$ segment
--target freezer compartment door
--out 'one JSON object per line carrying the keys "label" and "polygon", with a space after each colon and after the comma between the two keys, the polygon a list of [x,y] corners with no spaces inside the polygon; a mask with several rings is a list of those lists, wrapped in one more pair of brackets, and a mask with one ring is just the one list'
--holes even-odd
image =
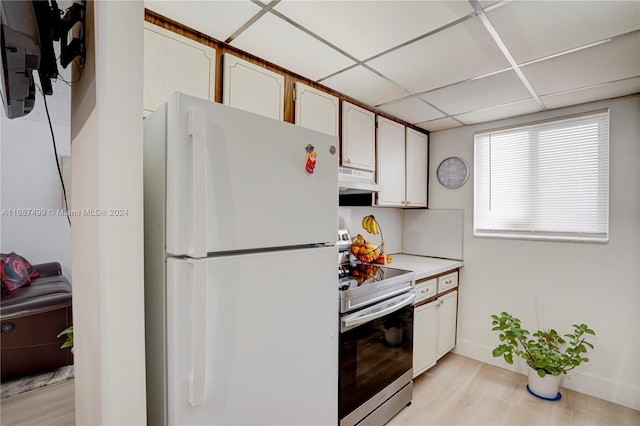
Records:
{"label": "freezer compartment door", "polygon": [[[287,123],[215,103],[177,93],[168,101],[167,126],[167,250],[170,254],[204,258],[209,253],[239,250],[333,242],[338,225],[337,138]],[[309,160],[308,148],[315,152]]]}
{"label": "freezer compartment door", "polygon": [[215,257],[204,259],[169,259],[167,289],[167,403],[169,424],[212,425],[228,424],[255,425],[275,424],[282,425],[337,424],[338,378],[338,312],[335,261],[336,247],[322,247],[263,253]]}

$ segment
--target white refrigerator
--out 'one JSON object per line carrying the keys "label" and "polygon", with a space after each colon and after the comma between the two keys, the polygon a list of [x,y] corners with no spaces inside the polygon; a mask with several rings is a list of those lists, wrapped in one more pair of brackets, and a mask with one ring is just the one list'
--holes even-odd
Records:
{"label": "white refrigerator", "polygon": [[144,121],[145,284],[148,424],[203,425],[325,425],[338,423],[338,315],[336,238],[338,225],[338,140],[334,137],[216,103],[177,93]]}

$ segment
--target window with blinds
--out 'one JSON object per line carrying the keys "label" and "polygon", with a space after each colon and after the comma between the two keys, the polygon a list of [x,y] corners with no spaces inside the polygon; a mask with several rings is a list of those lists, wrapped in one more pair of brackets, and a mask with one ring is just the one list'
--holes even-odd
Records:
{"label": "window with blinds", "polygon": [[609,189],[609,110],[528,125],[484,132],[475,134],[474,201],[474,236],[602,242],[608,241]]}

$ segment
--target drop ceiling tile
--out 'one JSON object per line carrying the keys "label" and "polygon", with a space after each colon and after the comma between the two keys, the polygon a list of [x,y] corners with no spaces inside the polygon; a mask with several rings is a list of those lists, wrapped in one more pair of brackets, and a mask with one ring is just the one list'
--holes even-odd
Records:
{"label": "drop ceiling tile", "polygon": [[539,95],[546,95],[613,81],[640,76],[640,32],[585,49],[537,62],[521,67],[524,74]]}
{"label": "drop ceiling tile", "polygon": [[370,66],[415,93],[423,92],[509,67],[509,64],[479,19],[475,17],[368,62]]}
{"label": "drop ceiling tile", "polygon": [[464,113],[526,99],[533,97],[513,70],[510,70],[481,78],[470,80],[418,95],[449,115]]}
{"label": "drop ceiling tile", "polygon": [[640,93],[640,77],[613,82],[573,91],[546,96],[541,97],[542,101],[548,109],[558,108],[617,97],[638,93]]}
{"label": "drop ceiling tile", "polygon": [[427,33],[475,12],[468,2],[452,1],[439,2],[423,1],[282,1],[274,7],[274,11],[281,13],[307,29],[358,59],[363,60],[419,36]]}
{"label": "drop ceiling tile", "polygon": [[318,40],[285,21],[271,14],[266,14],[260,18],[252,25],[232,41],[231,45],[257,56],[310,79],[315,80],[353,65],[355,62]]}
{"label": "drop ceiling tile", "polygon": [[474,124],[512,117],[541,111],[541,108],[537,102],[533,100],[526,100],[518,102],[468,113],[455,116],[455,118],[466,124]]}
{"label": "drop ceiling tile", "polygon": [[408,97],[400,100],[391,102],[378,106],[377,109],[401,119],[409,123],[414,123],[426,121],[446,116],[444,114],[416,97]]}
{"label": "drop ceiling tile", "polygon": [[640,2],[636,1],[514,1],[486,13],[489,19],[515,59],[519,63],[540,58],[632,31],[640,28]]}
{"label": "drop ceiling tile", "polygon": [[461,123],[449,117],[438,119],[421,123],[417,123],[416,125],[421,128],[427,130],[431,132],[439,131],[462,126]]}
{"label": "drop ceiling tile", "polygon": [[403,90],[362,66],[357,66],[329,78],[321,81],[321,84],[366,104],[372,106],[378,105],[404,97],[408,94]]}
{"label": "drop ceiling tile", "polygon": [[168,0],[156,1],[144,0],[145,7],[173,20],[210,36],[220,41],[224,41],[256,14],[261,11],[261,7],[249,1],[202,1],[180,0]]}

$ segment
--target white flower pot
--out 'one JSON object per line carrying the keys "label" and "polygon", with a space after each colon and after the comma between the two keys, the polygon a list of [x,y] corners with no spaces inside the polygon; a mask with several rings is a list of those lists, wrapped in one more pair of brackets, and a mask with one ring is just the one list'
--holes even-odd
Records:
{"label": "white flower pot", "polygon": [[560,375],[556,376],[547,374],[543,377],[539,376],[536,370],[529,368],[528,381],[528,388],[530,392],[536,396],[546,399],[551,399],[553,400],[560,399],[559,388],[561,377]]}

